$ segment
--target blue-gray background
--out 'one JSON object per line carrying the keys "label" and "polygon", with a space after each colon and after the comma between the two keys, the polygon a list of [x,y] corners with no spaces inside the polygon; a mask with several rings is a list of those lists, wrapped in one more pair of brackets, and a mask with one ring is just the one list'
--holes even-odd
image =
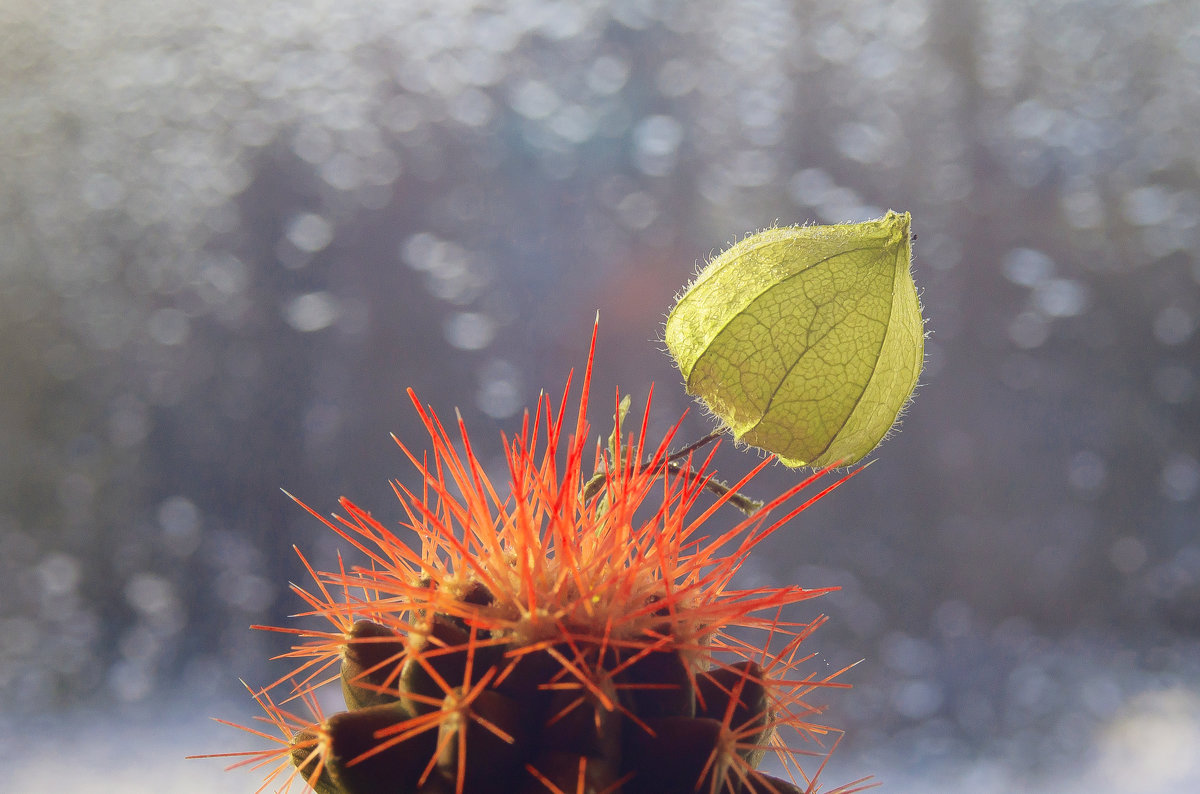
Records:
{"label": "blue-gray background", "polygon": [[[893,208],[914,214],[917,278],[931,332],[920,398],[873,466],[754,556],[744,578],[844,588],[809,607],[833,618],[810,642],[822,665],[866,660],[849,674],[854,691],[830,693],[828,721],[848,728],[828,782],[876,774],[890,791],[1182,791],[1200,782],[1200,259],[1200,4],[1193,2],[954,0],[564,2],[9,1],[0,9],[0,735],[7,791],[254,791],[258,778],[181,756],[254,745],[206,718],[250,715],[236,678],[264,684],[286,639],[247,630],[300,609],[285,583],[302,578],[292,542],[328,568],[337,545],[279,491],[282,486],[324,511],[345,493],[391,522],[402,517],[386,480],[412,476],[387,433],[423,448],[405,387],[449,415],[458,406],[486,460],[542,389],[558,394],[569,367],[582,365],[594,313],[600,311],[597,424],[618,385],[641,398],[654,380],[657,429],[690,405],[656,339],[673,295],[707,256],[751,230],[776,223],[859,221]],[[797,476],[777,466],[755,488],[768,495]],[[754,460],[726,449],[721,470],[732,476]],[[698,437],[709,426],[694,410],[684,434]]]}

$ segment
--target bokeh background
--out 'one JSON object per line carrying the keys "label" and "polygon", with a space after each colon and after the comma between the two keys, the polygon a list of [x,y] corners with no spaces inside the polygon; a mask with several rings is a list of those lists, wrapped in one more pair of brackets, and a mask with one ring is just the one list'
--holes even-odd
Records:
{"label": "bokeh background", "polygon": [[[248,749],[254,742],[208,718],[249,719],[251,705],[237,679],[266,684],[287,638],[248,630],[300,610],[286,583],[304,579],[291,543],[328,568],[338,547],[280,488],[326,511],[346,494],[391,522],[402,518],[387,479],[413,477],[388,433],[423,447],[406,387],[446,414],[458,407],[488,461],[542,389],[558,394],[570,367],[582,365],[594,315],[600,312],[594,423],[604,425],[617,386],[639,399],[656,382],[654,421],[660,429],[691,404],[659,342],[663,315],[699,263],[748,231],[776,223],[861,221],[893,208],[914,214],[917,280],[931,331],[920,397],[872,467],[805,515],[746,566],[744,578],[843,588],[805,608],[832,616],[810,643],[824,665],[855,662],[852,692],[830,692],[828,720],[848,731],[825,778],[830,785],[874,774],[889,792],[1177,792],[1200,786],[1200,489],[1200,4],[1186,0],[713,0],[324,2],[7,0],[0,7],[0,748],[6,791],[254,792],[257,777],[183,755]],[[757,459],[725,448],[719,466],[732,477]],[[755,486],[761,496],[796,480],[778,466]],[[683,432],[696,438],[710,427],[694,409]]]}

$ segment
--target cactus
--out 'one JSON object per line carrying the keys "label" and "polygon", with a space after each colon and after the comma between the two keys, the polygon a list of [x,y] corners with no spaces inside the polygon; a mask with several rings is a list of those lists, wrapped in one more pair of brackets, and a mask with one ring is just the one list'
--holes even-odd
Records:
{"label": "cactus", "polygon": [[[419,493],[394,483],[417,541],[410,546],[357,505],[342,499],[344,515],[327,518],[305,508],[366,557],[366,566],[312,574],[316,590],[292,587],[335,632],[278,628],[301,638],[289,655],[298,665],[287,677],[253,694],[280,732],[268,749],[243,754],[241,764],[269,770],[262,789],[305,783],[320,794],[660,794],[818,791],[818,777],[841,732],[818,723],[821,709],[806,700],[816,689],[845,686],[832,676],[801,676],[801,645],[825,618],[792,624],[781,617],[785,608],[828,591],[794,586],[736,589],[732,578],[751,549],[849,476],[845,475],[807,499],[798,498],[826,472],[818,472],[722,530],[712,527],[769,459],[731,488],[714,484],[711,451],[701,461],[692,448],[682,458],[669,452],[678,424],[657,444],[647,444],[648,399],[639,432],[624,436],[620,425],[629,403],[619,403],[608,448],[596,448],[593,479],[584,474],[593,337],[574,432],[565,434],[566,395],[556,411],[546,395],[505,446],[510,480],[507,493],[495,487],[478,462],[460,418],[457,444],[433,411],[411,397],[432,442],[432,454],[419,457],[397,441],[423,480]],[[337,679],[348,710],[323,717],[313,692]],[[284,710],[270,693],[285,690],[314,713],[306,719]],[[767,776],[756,768],[767,753],[775,753],[790,780]],[[858,780],[836,790],[845,794],[866,787]],[[702,504],[706,488],[720,495]]]}

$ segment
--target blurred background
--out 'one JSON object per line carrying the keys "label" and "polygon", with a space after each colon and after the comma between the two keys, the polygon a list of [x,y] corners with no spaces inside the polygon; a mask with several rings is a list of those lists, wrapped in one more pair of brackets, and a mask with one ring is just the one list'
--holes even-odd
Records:
{"label": "blurred background", "polygon": [[[258,777],[182,756],[253,748],[253,739],[208,721],[254,714],[238,679],[267,684],[288,639],[247,629],[251,623],[281,624],[302,607],[286,585],[306,578],[290,546],[298,543],[320,568],[334,566],[337,543],[279,490],[285,488],[326,513],[345,494],[390,523],[403,518],[387,480],[414,481],[389,432],[424,449],[406,387],[446,415],[458,407],[488,463],[542,389],[559,394],[569,368],[583,366],[594,313],[601,312],[593,423],[605,427],[617,386],[640,402],[654,381],[657,431],[691,405],[659,340],[665,311],[700,263],[747,232],[776,223],[862,221],[894,208],[914,215],[915,272],[931,334],[919,398],[871,468],[803,516],[748,563],[743,579],[842,587],[798,614],[832,616],[809,643],[826,665],[866,660],[847,675],[853,691],[829,693],[827,721],[848,731],[824,779],[831,785],[874,774],[889,792],[1176,792],[1200,785],[1200,462],[1200,4],[1186,0],[780,0],[296,2],[7,0],[0,8],[0,751],[11,792],[254,792]],[[752,489],[769,496],[799,475],[775,466]],[[726,448],[718,467],[733,478],[758,459]],[[693,409],[683,436],[700,437],[710,424]]]}

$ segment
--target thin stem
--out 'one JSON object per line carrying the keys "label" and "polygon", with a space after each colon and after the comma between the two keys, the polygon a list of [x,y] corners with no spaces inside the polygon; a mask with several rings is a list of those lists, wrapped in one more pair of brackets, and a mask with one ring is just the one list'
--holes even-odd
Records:
{"label": "thin stem", "polygon": [[[728,484],[711,477],[705,484],[705,488],[719,497],[727,497],[727,502],[749,516],[762,508],[764,503],[732,490]],[[683,473],[692,480],[699,476],[694,469],[680,465],[677,461],[688,456],[695,451],[719,439],[723,432],[719,430],[712,432],[679,450],[668,455],[665,462],[666,469],[674,474]],[[604,472],[598,472],[584,485],[583,496],[585,501],[600,493],[603,488],[606,478]],[[641,465],[646,466],[652,462],[652,458],[646,458]]]}
{"label": "thin stem", "polygon": [[[705,484],[705,488],[719,497],[727,497],[727,502],[747,515],[752,515],[764,506],[764,502],[750,498],[734,490],[726,483],[710,477]],[[673,473],[682,473],[693,479],[699,476],[693,469],[684,467],[672,462],[667,462],[667,468]]]}
{"label": "thin stem", "polygon": [[[693,443],[676,452],[670,454],[667,459],[668,463],[679,459],[700,448],[719,439],[724,431],[716,430]],[[649,461],[644,462],[649,464]]]}

